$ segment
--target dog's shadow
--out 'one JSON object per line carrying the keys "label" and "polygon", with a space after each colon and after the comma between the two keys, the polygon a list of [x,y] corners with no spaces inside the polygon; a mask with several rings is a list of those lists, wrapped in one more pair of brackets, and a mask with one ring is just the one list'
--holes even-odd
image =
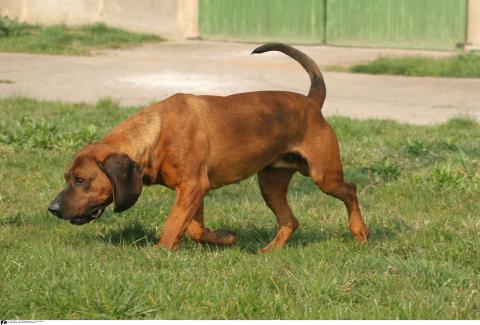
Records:
{"label": "dog's shadow", "polygon": [[142,247],[154,245],[158,241],[159,235],[155,230],[144,225],[138,222],[134,222],[127,225],[121,228],[109,229],[99,234],[96,234],[90,237],[93,240],[98,241],[102,241],[109,244],[116,246],[121,246],[128,245]]}
{"label": "dog's shadow", "polygon": [[[287,247],[292,248],[298,247],[299,248],[304,247],[331,240],[340,240],[344,242],[354,241],[354,240],[349,230],[345,227],[340,229],[325,229],[319,230],[311,229],[301,229],[301,228],[294,233],[287,243]],[[265,247],[276,235],[276,229],[249,228],[247,229],[239,230],[237,234],[238,238],[237,244],[240,250],[249,253],[257,253],[259,249]],[[369,237],[368,242],[372,242],[387,241],[395,239],[397,231],[393,228],[377,227],[371,227],[369,230]]]}
{"label": "dog's shadow", "polygon": [[[103,233],[90,236],[90,240],[101,241],[116,246],[128,246],[145,247],[152,246],[158,242],[159,236],[156,229],[149,227],[138,222],[134,222],[120,228],[114,229],[109,229]],[[219,251],[235,247],[241,251],[248,253],[255,254],[262,248],[266,246],[275,236],[277,230],[273,228],[267,228],[250,227],[236,230],[237,240],[235,246],[224,246],[209,244],[203,244],[204,247],[208,247],[209,250],[215,250]],[[346,227],[343,229],[325,229],[321,230],[309,229],[299,229],[290,239],[288,243],[288,247],[304,247],[321,242],[340,238],[343,241],[349,241],[354,240]],[[397,226],[393,225],[393,227],[370,227],[370,232],[369,241],[372,242],[393,240],[398,232]],[[199,245],[186,238],[182,239],[182,245],[187,249],[192,245]]]}

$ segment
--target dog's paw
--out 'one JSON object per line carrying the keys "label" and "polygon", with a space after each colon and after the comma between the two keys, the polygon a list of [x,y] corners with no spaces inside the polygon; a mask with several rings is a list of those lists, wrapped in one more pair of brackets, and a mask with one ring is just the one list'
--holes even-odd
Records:
{"label": "dog's paw", "polygon": [[356,233],[351,232],[355,240],[362,244],[366,244],[368,241],[368,231],[365,227],[365,229]]}
{"label": "dog's paw", "polygon": [[279,249],[283,247],[283,245],[275,244],[270,243],[270,244],[265,247],[258,250],[258,253],[263,254],[265,254]]}
{"label": "dog's paw", "polygon": [[232,232],[224,229],[220,229],[213,232],[215,236],[215,244],[224,245],[230,245],[235,243],[237,239],[235,233]]}

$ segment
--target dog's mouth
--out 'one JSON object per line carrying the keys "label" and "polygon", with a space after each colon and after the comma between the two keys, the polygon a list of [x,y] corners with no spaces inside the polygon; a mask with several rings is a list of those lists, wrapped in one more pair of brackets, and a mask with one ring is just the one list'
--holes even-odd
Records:
{"label": "dog's mouth", "polygon": [[98,208],[96,209],[90,214],[89,215],[71,219],[69,220],[71,224],[78,225],[82,225],[87,223],[91,221],[100,217],[103,213],[105,209],[103,206],[102,208]]}

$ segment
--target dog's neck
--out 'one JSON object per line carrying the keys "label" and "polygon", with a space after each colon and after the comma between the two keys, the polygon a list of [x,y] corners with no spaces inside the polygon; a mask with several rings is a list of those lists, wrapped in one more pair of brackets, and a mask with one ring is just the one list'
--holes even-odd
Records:
{"label": "dog's neck", "polygon": [[158,146],[154,145],[159,141],[161,126],[161,118],[157,111],[147,108],[130,117],[113,129],[111,131],[101,142],[110,146],[116,150],[126,154],[133,160],[143,167],[148,166],[150,160],[153,154],[152,150]]}

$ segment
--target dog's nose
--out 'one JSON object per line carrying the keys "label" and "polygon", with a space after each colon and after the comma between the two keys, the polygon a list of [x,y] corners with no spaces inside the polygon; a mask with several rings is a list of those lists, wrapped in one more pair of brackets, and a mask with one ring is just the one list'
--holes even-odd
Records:
{"label": "dog's nose", "polygon": [[59,213],[60,207],[59,203],[58,202],[54,200],[49,204],[48,209],[51,213],[58,217],[60,217]]}

